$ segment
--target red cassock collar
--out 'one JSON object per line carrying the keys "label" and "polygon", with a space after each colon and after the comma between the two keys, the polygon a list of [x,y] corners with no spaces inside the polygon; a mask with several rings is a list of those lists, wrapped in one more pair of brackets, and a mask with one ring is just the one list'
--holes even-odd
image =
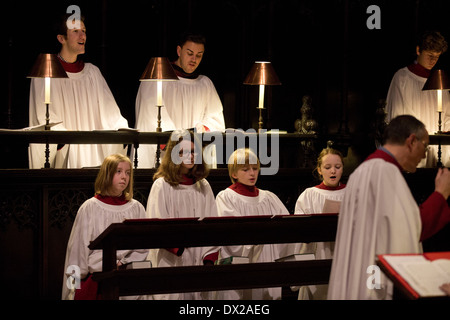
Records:
{"label": "red cassock collar", "polygon": [[77,60],[77,61],[73,63],[69,63],[65,61],[58,55],[58,57],[63,67],[66,72],[75,73],[81,72],[84,68],[84,61],[82,60]]}
{"label": "red cassock collar", "polygon": [[186,175],[182,175],[182,179],[180,183],[180,184],[185,185],[191,185],[195,183],[194,179]]}
{"label": "red cassock collar", "polygon": [[387,153],[381,149],[377,149],[377,150],[367,157],[365,161],[373,159],[382,159],[397,166],[399,169],[399,170],[403,172],[404,171],[403,169],[397,161],[397,160]]}
{"label": "red cassock collar", "polygon": [[407,65],[408,70],[415,74],[416,75],[424,78],[428,78],[430,75],[431,71],[427,69],[418,63],[413,63],[408,66]]}
{"label": "red cassock collar", "polygon": [[189,74],[189,73],[184,72],[184,70],[180,67],[175,64],[175,62],[171,62],[172,66],[177,76],[180,77],[190,79],[194,79],[198,78],[199,74],[195,71],[194,72]]}
{"label": "red cassock collar", "polygon": [[346,186],[346,184],[341,183],[340,182],[338,186],[334,187],[326,186],[323,181],[322,183],[314,187],[325,190],[340,190],[345,188]]}
{"label": "red cassock collar", "polygon": [[94,197],[101,201],[107,204],[112,205],[123,205],[127,203],[129,201],[127,200],[126,200],[124,195],[122,195],[119,197],[109,196],[105,196],[97,194]]}
{"label": "red cassock collar", "polygon": [[238,194],[251,197],[255,197],[259,195],[259,189],[255,186],[248,186],[238,182],[237,182],[230,186],[229,187],[230,189],[238,193]]}

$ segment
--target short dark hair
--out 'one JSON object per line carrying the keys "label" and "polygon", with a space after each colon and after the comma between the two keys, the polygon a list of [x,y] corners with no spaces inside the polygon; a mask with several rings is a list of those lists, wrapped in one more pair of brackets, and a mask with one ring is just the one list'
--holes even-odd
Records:
{"label": "short dark hair", "polygon": [[424,123],[417,119],[413,116],[409,115],[400,115],[391,120],[387,126],[384,131],[383,139],[383,143],[387,143],[399,145],[403,144],[410,135],[414,134],[420,139],[425,135],[426,129]]}
{"label": "short dark hair", "polygon": [[[72,14],[65,14],[61,16],[55,25],[55,31],[56,35],[62,35],[67,36],[67,32],[68,30],[67,25],[67,21],[71,16],[72,18]],[[85,18],[82,14],[79,19],[85,24]]]}
{"label": "short dark hair", "polygon": [[430,51],[442,53],[446,52],[448,48],[448,45],[444,37],[439,31],[431,30],[433,31],[425,31],[420,34],[417,41],[417,45],[419,46],[419,51],[427,50]]}
{"label": "short dark hair", "polygon": [[187,41],[191,41],[195,43],[202,44],[205,46],[206,46],[206,38],[203,34],[196,31],[186,31],[182,33],[181,33],[178,40],[178,44],[181,48]]}

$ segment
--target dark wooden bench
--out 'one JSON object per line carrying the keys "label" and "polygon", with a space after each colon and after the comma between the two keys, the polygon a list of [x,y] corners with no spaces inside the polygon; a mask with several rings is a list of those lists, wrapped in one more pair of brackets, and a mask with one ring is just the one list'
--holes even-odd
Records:
{"label": "dark wooden bench", "polygon": [[314,214],[312,215],[294,215],[239,217],[207,218],[200,220],[195,218],[181,219],[163,219],[131,220],[110,225],[101,235],[90,244],[89,249],[103,249],[103,271],[93,275],[93,279],[99,282],[100,291],[104,299],[116,299],[120,296],[165,293],[271,287],[278,287],[296,285],[323,284],[328,283],[332,260],[324,260],[256,263],[233,265],[171,267],[130,270],[116,270],[116,251],[125,249],[208,246],[220,246],[246,244],[292,243],[306,242],[335,241],[338,216],[334,214]]}

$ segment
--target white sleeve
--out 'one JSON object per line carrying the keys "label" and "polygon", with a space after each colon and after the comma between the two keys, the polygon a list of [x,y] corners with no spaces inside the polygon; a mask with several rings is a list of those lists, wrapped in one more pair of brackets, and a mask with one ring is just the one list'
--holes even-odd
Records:
{"label": "white sleeve", "polygon": [[[67,246],[64,270],[62,300],[73,299],[74,295],[74,290],[69,290],[67,283],[69,281],[69,277],[73,274],[79,277],[78,281],[85,278],[89,272],[89,257],[90,251],[88,247],[90,243],[90,225],[87,211],[85,210],[86,206],[82,205],[78,211],[74,222]],[[78,271],[80,275],[77,275]]]}
{"label": "white sleeve", "polygon": [[[218,193],[216,197],[216,201],[217,205],[218,213],[219,216],[241,216],[240,212],[236,208],[233,204],[233,200],[229,197],[227,192],[225,190]],[[243,256],[248,257],[250,252],[254,245],[235,245],[233,246],[225,246],[221,247],[220,258],[225,258],[231,256]]]}
{"label": "white sleeve", "polygon": [[173,218],[172,214],[167,210],[166,201],[166,197],[167,195],[164,189],[166,183],[163,178],[159,178],[153,182],[148,199],[147,204],[147,215],[151,218],[158,218],[160,219]]}
{"label": "white sleeve", "polygon": [[216,199],[217,208],[218,212],[218,216],[240,216],[240,214],[237,210],[233,204],[233,201],[230,199],[225,191],[222,191],[217,194]]}
{"label": "white sleeve", "polygon": [[200,124],[207,127],[211,131],[219,131],[223,132],[225,129],[225,124],[223,112],[223,108],[222,103],[212,81],[208,79],[209,90],[207,103],[203,118]]}
{"label": "white sleeve", "polygon": [[297,214],[308,214],[312,213],[312,208],[309,207],[309,203],[307,195],[308,191],[307,190],[309,189],[307,189],[303,191],[298,198],[296,203],[294,213]]}
{"label": "white sleeve", "polygon": [[398,72],[394,75],[389,88],[387,97],[386,102],[386,114],[387,112],[386,120],[389,121],[394,118],[398,115],[405,113],[404,108],[404,92],[403,94],[404,89],[401,88],[401,78]]}

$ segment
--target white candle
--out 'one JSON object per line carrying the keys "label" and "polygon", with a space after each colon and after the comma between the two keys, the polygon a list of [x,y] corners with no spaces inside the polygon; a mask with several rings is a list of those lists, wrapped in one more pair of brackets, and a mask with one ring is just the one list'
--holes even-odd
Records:
{"label": "white candle", "polygon": [[438,110],[436,111],[441,112],[442,112],[442,90],[437,90],[437,94]]}
{"label": "white candle", "polygon": [[259,108],[263,108],[264,100],[264,85],[260,85],[259,101]]}
{"label": "white candle", "polygon": [[162,106],[162,81],[157,81],[157,106]]}
{"label": "white candle", "polygon": [[50,79],[49,77],[45,77],[45,104],[50,104]]}

